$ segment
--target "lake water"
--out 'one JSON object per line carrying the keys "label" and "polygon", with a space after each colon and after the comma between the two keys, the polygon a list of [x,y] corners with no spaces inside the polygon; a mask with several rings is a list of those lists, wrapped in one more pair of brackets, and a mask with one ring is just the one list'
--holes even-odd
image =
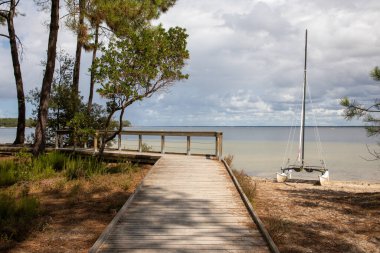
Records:
{"label": "lake water", "polygon": [[[249,175],[272,178],[288,158],[292,161],[296,160],[298,147],[298,128],[295,133],[295,140],[288,145],[288,140],[290,131],[290,127],[132,127],[131,130],[161,130],[196,131],[223,131],[223,155],[230,154],[234,156],[233,166],[238,169],[244,169]],[[378,149],[377,138],[368,138],[364,128],[360,127],[319,127],[319,133],[322,145],[322,158],[319,154],[315,139],[314,128],[306,127],[305,160],[310,165],[320,165],[320,160],[324,159],[332,180],[355,180],[380,181],[380,161],[365,161],[371,158],[367,148]],[[0,143],[9,143],[13,141],[16,132],[16,128],[0,128]],[[198,140],[195,137],[193,147],[199,151],[210,152],[215,145],[212,140]],[[185,150],[185,138],[172,138],[171,142],[167,138],[168,146],[165,151]],[[159,149],[159,137],[155,138],[144,137],[144,142],[153,147],[155,151]],[[293,173],[293,178],[318,178],[319,173]],[[138,146],[134,138],[123,139],[123,147],[133,148]],[[286,146],[292,146],[287,155],[285,157]],[[27,129],[26,132],[29,136],[35,129]]]}

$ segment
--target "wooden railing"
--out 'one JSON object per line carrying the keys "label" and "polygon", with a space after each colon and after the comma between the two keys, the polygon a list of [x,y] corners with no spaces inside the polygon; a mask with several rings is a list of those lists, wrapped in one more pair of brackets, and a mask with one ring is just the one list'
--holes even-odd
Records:
{"label": "wooden railing", "polygon": [[[143,152],[143,136],[160,136],[160,153],[165,154],[166,152],[166,137],[170,136],[179,137],[186,137],[186,155],[198,155],[202,153],[193,152],[192,147],[192,137],[208,137],[214,139],[215,145],[212,153],[204,155],[210,155],[215,156],[219,159],[222,159],[223,133],[221,132],[215,132],[209,131],[205,132],[199,131],[147,131],[127,130],[120,132],[117,137],[117,149],[122,150],[121,144],[122,142],[122,136],[138,136],[138,148],[134,151]],[[98,148],[101,143],[101,136],[106,133],[103,131],[97,130],[92,137],[92,147],[94,150],[94,152],[98,152]],[[58,130],[56,132],[55,149],[62,147],[62,142],[61,137],[64,135],[72,134],[72,131],[68,130]],[[77,143],[74,139],[73,145],[75,150]],[[87,142],[84,146],[84,148],[87,148]],[[108,134],[112,134],[114,132],[108,132]],[[145,152],[155,152],[153,151],[144,151]],[[172,153],[181,153],[179,152],[169,152]],[[126,150],[131,150],[127,148]]]}

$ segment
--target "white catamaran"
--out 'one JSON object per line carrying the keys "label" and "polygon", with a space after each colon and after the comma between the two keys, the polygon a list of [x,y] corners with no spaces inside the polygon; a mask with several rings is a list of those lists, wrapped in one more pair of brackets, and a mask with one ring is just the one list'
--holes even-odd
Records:
{"label": "white catamaran", "polygon": [[314,166],[306,165],[305,160],[304,150],[305,128],[305,116],[306,96],[307,74],[307,36],[308,34],[306,29],[305,38],[305,52],[304,71],[303,94],[301,116],[301,121],[299,141],[299,151],[297,161],[294,165],[286,165],[285,167],[281,167],[281,173],[277,173],[277,182],[284,182],[291,178],[291,174],[293,171],[298,172],[302,171],[311,172],[316,171],[322,174],[319,178],[321,185],[330,180],[329,179],[329,174],[328,170],[325,165],[324,161],[322,160],[322,166]]}

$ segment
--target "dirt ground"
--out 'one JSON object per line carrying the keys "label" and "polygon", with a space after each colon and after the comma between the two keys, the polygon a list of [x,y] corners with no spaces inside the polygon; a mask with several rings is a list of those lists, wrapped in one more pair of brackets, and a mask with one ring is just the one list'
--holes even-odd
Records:
{"label": "dirt ground", "polygon": [[[40,202],[41,210],[41,214],[35,222],[35,228],[24,241],[16,243],[12,243],[9,250],[0,250],[6,252],[87,252],[100,235],[105,228],[141,181],[149,169],[147,165],[140,170],[131,173],[100,175],[88,180],[80,179],[82,180],[65,181],[63,177],[42,180],[37,182],[29,183],[29,195],[38,197]],[[13,186],[15,191],[19,188],[24,188],[20,186]]]}
{"label": "dirt ground", "polygon": [[374,184],[363,182],[331,182],[326,186],[320,186],[310,181],[279,183],[264,179],[254,178],[256,185],[255,209],[282,253],[289,252],[295,253],[316,252],[367,252],[380,252],[380,184]]}

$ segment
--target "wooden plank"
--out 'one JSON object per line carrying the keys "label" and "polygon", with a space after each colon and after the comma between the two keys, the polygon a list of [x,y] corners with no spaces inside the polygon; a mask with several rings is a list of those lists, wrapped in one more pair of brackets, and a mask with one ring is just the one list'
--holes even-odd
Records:
{"label": "wooden plank", "polygon": [[169,252],[173,250],[183,252],[196,252],[200,251],[215,252],[269,252],[269,247],[249,215],[239,194],[225,169],[220,162],[192,156],[178,156],[164,155],[154,166],[135,194],[133,200],[121,213],[105,237],[104,236],[94,252]]}

